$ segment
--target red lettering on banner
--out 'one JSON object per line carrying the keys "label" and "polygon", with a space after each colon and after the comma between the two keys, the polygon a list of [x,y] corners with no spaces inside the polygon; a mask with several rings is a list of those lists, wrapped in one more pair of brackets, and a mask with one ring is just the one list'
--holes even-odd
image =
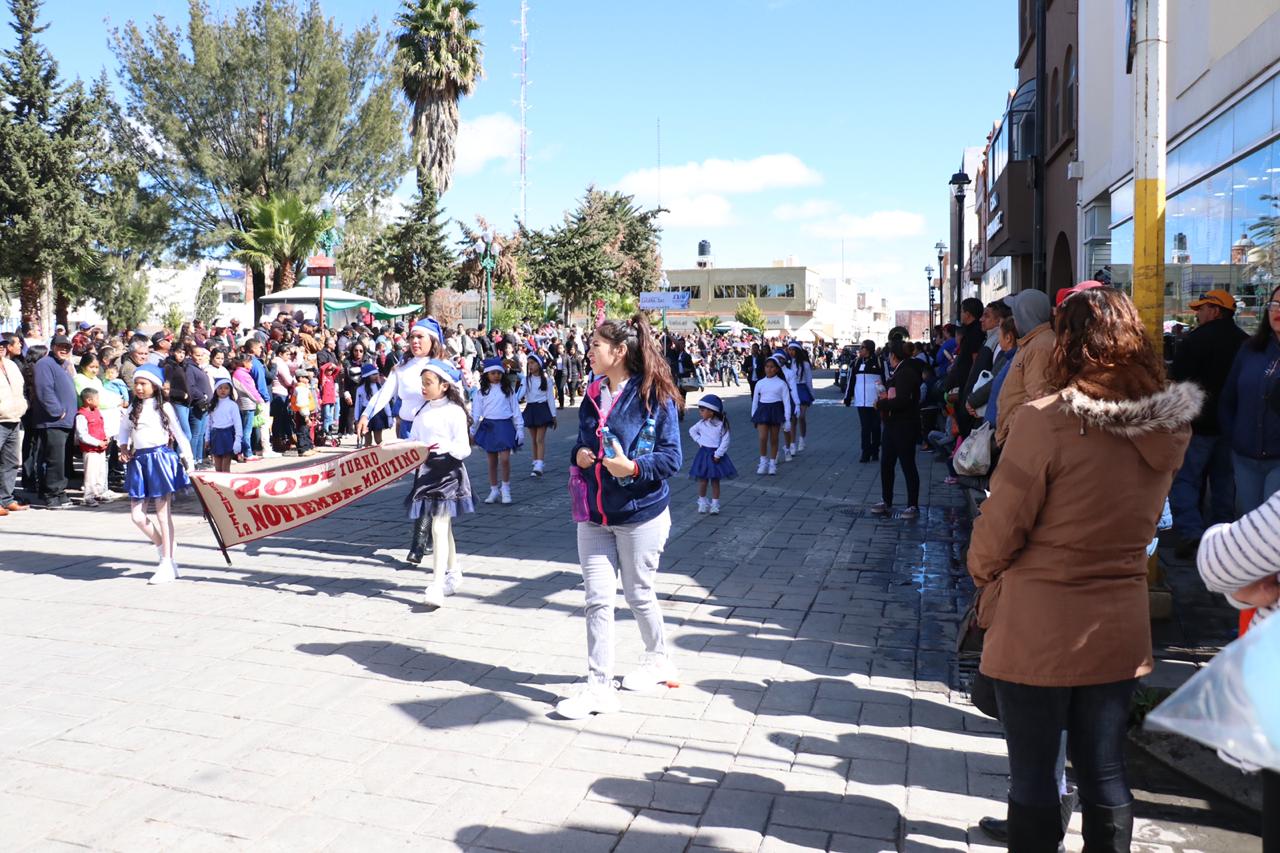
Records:
{"label": "red lettering on banner", "polygon": [[296,482],[292,477],[282,476],[267,481],[263,488],[263,492],[267,495],[274,497],[278,497],[291,492],[295,488]]}
{"label": "red lettering on banner", "polygon": [[306,488],[314,485],[320,481],[320,474],[306,474],[301,477],[299,481],[299,486],[302,488]]}
{"label": "red lettering on banner", "polygon": [[243,500],[248,500],[258,498],[258,489],[261,481],[256,477],[247,476],[240,478],[233,478],[231,482],[231,487],[235,496]]}

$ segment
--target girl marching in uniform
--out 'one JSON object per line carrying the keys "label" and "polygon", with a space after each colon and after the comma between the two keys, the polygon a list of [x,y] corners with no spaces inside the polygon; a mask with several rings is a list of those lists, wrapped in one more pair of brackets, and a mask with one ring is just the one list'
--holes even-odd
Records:
{"label": "girl marching in uniform", "polygon": [[434,542],[432,580],[425,593],[425,603],[436,608],[443,606],[445,597],[454,594],[460,587],[464,577],[458,565],[451,521],[457,515],[474,512],[470,482],[463,460],[471,454],[469,429],[470,419],[461,390],[461,373],[445,360],[431,359],[421,372],[421,392],[424,402],[415,414],[408,439],[427,444],[429,454],[416,473],[409,497],[409,515],[414,524],[408,562],[420,564],[428,542]]}
{"label": "girl marching in uniform", "polygon": [[214,380],[212,406],[209,416],[210,453],[213,459],[215,470],[219,472],[229,472],[232,458],[236,457],[240,461],[245,461],[241,448],[243,436],[243,427],[240,407],[235,394],[232,381],[228,378],[220,377]]}
{"label": "girl marching in uniform", "polygon": [[813,374],[812,363],[807,351],[801,343],[794,341],[788,345],[795,360],[795,391],[798,404],[796,422],[793,426],[793,453],[801,453],[805,448],[805,438],[807,434],[807,413],[815,398],[812,391],[813,383]]}
{"label": "girl marching in uniform", "polygon": [[[165,378],[159,367],[145,363],[135,370],[133,388],[134,398],[128,414],[122,421],[118,441],[122,460],[127,463],[126,482],[131,502],[131,516],[135,524],[157,549],[160,563],[148,583],[156,584],[173,581],[178,576],[174,560],[174,527],[171,511],[172,493],[191,487],[188,472],[194,464],[191,446],[164,391]],[[154,515],[148,515],[146,509],[148,501],[154,502]],[[176,443],[176,451],[169,446]]]}
{"label": "girl marching in uniform", "polygon": [[790,415],[787,422],[787,439],[782,446],[783,454],[779,457],[779,461],[791,461],[795,453],[796,424],[799,408],[799,394],[797,384],[797,369],[789,348],[781,348],[773,354],[778,357],[781,368],[781,376],[788,385],[790,400]]}
{"label": "girl marching in uniform", "polygon": [[518,402],[514,377],[506,370],[502,357],[485,359],[479,392],[475,398],[473,435],[476,443],[487,452],[490,492],[484,502],[510,504],[512,500],[510,489],[510,453],[522,444],[524,425]]}
{"label": "girl marching in uniform", "polygon": [[544,471],[547,428],[554,429],[558,426],[555,388],[548,381],[545,371],[544,359],[536,354],[530,354],[527,364],[527,381],[525,385],[525,406],[523,418],[531,438],[533,459],[532,477],[541,477]]}
{"label": "girl marching in uniform", "polygon": [[357,445],[362,448],[382,444],[384,431],[391,425],[387,411],[380,411],[367,418],[363,415],[368,409],[371,401],[375,398],[384,381],[378,367],[369,361],[361,366],[361,380],[355,394],[354,411],[358,423],[362,422],[366,424],[363,434],[358,432]]}
{"label": "girl marching in uniform", "polygon": [[791,387],[782,376],[783,359],[776,354],[768,357],[765,363],[765,376],[756,383],[752,399],[752,421],[757,427],[759,439],[760,459],[756,474],[776,475],[780,431],[790,432],[790,424],[792,412]]}
{"label": "girl marching in uniform", "polygon": [[[730,441],[730,426],[721,398],[713,394],[703,395],[698,404],[700,419],[690,429],[690,434],[700,447],[690,468],[690,477],[699,482],[698,513],[720,514],[720,480],[737,478],[738,472],[728,456]],[[709,505],[707,499],[708,482],[710,483],[711,499]]]}
{"label": "girl marching in uniform", "polygon": [[391,369],[385,381],[361,414],[356,426],[357,435],[363,435],[370,430],[369,421],[376,415],[389,408],[394,398],[401,400],[395,424],[397,438],[407,438],[414,415],[425,402],[421,395],[421,373],[430,359],[447,359],[447,354],[443,345],[443,333],[438,322],[433,317],[426,317],[417,321],[409,332],[409,357]]}

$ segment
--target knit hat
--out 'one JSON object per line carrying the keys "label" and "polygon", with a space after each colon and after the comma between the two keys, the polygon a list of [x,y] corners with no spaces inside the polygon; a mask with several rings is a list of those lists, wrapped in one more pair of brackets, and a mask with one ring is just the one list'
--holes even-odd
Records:
{"label": "knit hat", "polygon": [[778,354],[773,354],[768,357],[767,361],[771,361],[775,363],[780,370],[785,366],[784,362],[784,358]]}
{"label": "knit hat", "polygon": [[697,404],[699,408],[706,408],[716,413],[723,413],[724,409],[722,400],[718,395],[712,394],[705,394],[700,399]]}
{"label": "knit hat", "polygon": [[231,386],[231,381],[228,377],[219,376],[213,380],[213,390],[215,393],[220,386],[224,385]]}
{"label": "knit hat", "polygon": [[363,380],[370,378],[379,374],[378,368],[373,363],[365,363],[362,367],[360,377]]}
{"label": "knit hat", "polygon": [[447,361],[436,359],[431,359],[424,368],[424,372],[429,371],[435,374],[446,381],[458,386],[461,381],[461,374],[459,370]]}
{"label": "knit hat", "polygon": [[483,365],[483,372],[487,373],[492,371],[505,372],[503,358],[495,356],[484,360]]}
{"label": "knit hat", "polygon": [[433,317],[428,316],[421,319],[414,323],[413,329],[423,328],[439,341],[443,341],[444,337],[441,327],[437,320]]}
{"label": "knit hat", "polygon": [[528,357],[528,359],[537,363],[540,369],[545,370],[545,364],[543,358],[533,352]]}
{"label": "knit hat", "polygon": [[134,372],[135,381],[140,378],[149,381],[155,386],[157,390],[163,389],[165,380],[162,372],[160,368],[151,364],[145,364],[137,367]]}

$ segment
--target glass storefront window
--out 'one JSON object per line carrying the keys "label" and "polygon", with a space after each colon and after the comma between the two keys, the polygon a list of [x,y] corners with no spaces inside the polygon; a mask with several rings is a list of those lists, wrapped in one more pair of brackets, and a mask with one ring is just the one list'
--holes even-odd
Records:
{"label": "glass storefront window", "polygon": [[1134,182],[1129,180],[1110,195],[1111,213],[1110,220],[1112,224],[1118,223],[1134,215]]}
{"label": "glass storefront window", "polygon": [[1275,81],[1271,80],[1245,98],[1232,109],[1234,129],[1234,151],[1241,151],[1264,138],[1271,132],[1273,125],[1273,101]]}
{"label": "glass storefront window", "polygon": [[1175,183],[1181,184],[1227,161],[1231,157],[1233,146],[1233,137],[1232,114],[1228,112],[1222,115],[1196,133],[1179,147],[1179,168]]}
{"label": "glass storefront window", "polygon": [[1127,293],[1132,293],[1133,236],[1133,222],[1131,220],[1111,230],[1111,243],[1110,250],[1111,262],[1112,284]]}

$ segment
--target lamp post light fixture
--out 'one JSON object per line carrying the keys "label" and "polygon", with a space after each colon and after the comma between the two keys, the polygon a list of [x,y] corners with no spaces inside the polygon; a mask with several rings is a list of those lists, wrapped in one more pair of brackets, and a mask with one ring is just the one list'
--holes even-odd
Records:
{"label": "lamp post light fixture", "polygon": [[492,232],[485,232],[474,244],[475,251],[480,254],[480,263],[485,272],[485,291],[486,295],[485,312],[485,329],[486,333],[492,332],[492,274],[497,265],[500,249]]}
{"label": "lamp post light fixture", "polygon": [[[937,266],[938,281],[937,285],[938,293],[938,312],[937,325],[942,325],[943,304],[942,295],[942,281],[945,268],[943,264],[945,252],[947,248],[945,243],[940,239],[934,247],[937,252],[938,268]],[[934,319],[931,315],[930,322],[931,326],[934,325]]]}
{"label": "lamp post light fixture", "polygon": [[923,269],[926,273],[929,303],[929,319],[928,323],[927,336],[930,341],[932,340],[934,310],[935,300],[934,302],[933,279],[934,269],[932,265],[928,265]]}
{"label": "lamp post light fixture", "polygon": [[950,183],[956,203],[956,244],[953,248],[952,256],[953,276],[953,310],[954,320],[959,321],[959,307],[962,291],[962,267],[964,256],[964,209],[965,187],[972,183],[969,177],[964,171],[958,171],[951,176]]}

